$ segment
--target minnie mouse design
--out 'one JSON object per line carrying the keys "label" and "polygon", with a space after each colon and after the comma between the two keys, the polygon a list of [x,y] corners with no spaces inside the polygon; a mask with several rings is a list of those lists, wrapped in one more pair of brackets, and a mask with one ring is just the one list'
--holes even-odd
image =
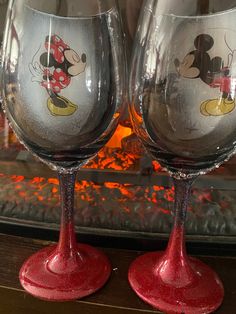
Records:
{"label": "minnie mouse design", "polygon": [[[72,103],[71,101],[64,97],[59,95],[63,89],[69,86],[71,82],[71,78],[80,74],[85,71],[86,65],[86,55],[82,53],[81,57],[72,49],[57,35],[47,36],[44,45],[46,52],[42,53],[39,60],[40,63],[36,62],[32,62],[30,65],[30,70],[33,75],[35,80],[39,82],[41,86],[45,88],[50,96],[47,102],[48,109],[53,116],[68,116],[73,114],[77,110],[78,106]],[[35,73],[40,74],[39,80],[35,74]]]}

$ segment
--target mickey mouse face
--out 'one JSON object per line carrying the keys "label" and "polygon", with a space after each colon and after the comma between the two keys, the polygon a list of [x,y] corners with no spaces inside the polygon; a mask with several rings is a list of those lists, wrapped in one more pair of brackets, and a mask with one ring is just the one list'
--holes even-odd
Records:
{"label": "mickey mouse face", "polygon": [[207,52],[212,48],[214,44],[214,40],[210,35],[206,34],[200,34],[195,38],[194,43],[196,50],[192,51],[184,57],[183,61],[181,63],[177,58],[174,62],[176,67],[177,72],[183,77],[188,78],[200,78],[204,82],[208,84],[212,82],[214,73],[219,73],[223,62],[220,57],[214,57],[212,60]]}
{"label": "mickey mouse face", "polygon": [[195,55],[193,54],[189,54],[185,56],[182,62],[178,62],[180,61],[177,59],[175,61],[175,65],[178,72],[182,77],[189,78],[196,78],[199,76],[200,72],[200,70],[196,67],[193,66],[194,61],[195,59]]}

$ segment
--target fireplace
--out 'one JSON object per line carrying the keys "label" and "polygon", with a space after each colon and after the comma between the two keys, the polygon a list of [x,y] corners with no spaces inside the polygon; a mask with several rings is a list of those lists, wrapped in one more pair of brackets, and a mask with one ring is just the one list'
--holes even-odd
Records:
{"label": "fireplace", "polygon": [[[174,191],[171,180],[159,164],[148,156],[140,144],[133,131],[127,112],[126,112],[113,137],[94,159],[79,171],[75,189],[75,221],[77,230],[82,230],[86,233],[91,233],[95,235],[123,236],[136,239],[146,237],[154,239],[158,237],[167,239],[172,225],[172,211],[174,199]],[[2,225],[51,230],[58,229],[60,218],[60,208],[58,180],[55,173],[39,162],[26,151],[16,139],[2,113],[0,119],[0,186],[0,221]],[[236,243],[236,157],[229,162],[213,172],[198,179],[194,185],[189,206],[186,227],[187,235],[194,241],[229,244]],[[132,23],[126,18],[125,26],[129,35],[129,44],[132,44]],[[121,1],[123,8],[132,6],[132,1]]]}
{"label": "fireplace", "polygon": [[[129,236],[146,235],[156,237],[158,234],[167,238],[172,224],[172,211],[174,199],[174,190],[171,180],[158,163],[147,156],[132,130],[129,121],[125,120],[119,126],[113,137],[94,159],[78,172],[78,176],[75,188],[75,222],[77,227],[98,234],[125,234]],[[1,188],[0,195],[0,221],[7,224],[17,224],[27,226],[36,226],[51,229],[58,229],[60,218],[60,205],[58,180],[55,173],[32,157],[18,142],[10,129],[3,115],[1,115],[1,125],[0,179]],[[204,238],[213,242],[236,242],[236,222],[235,188],[236,158],[232,160],[212,173],[199,178],[194,186],[189,207],[186,228],[187,234],[194,239]]]}

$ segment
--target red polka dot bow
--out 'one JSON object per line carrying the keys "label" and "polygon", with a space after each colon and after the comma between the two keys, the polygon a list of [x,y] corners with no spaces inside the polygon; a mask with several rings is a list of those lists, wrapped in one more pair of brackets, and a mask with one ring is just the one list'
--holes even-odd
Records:
{"label": "red polka dot bow", "polygon": [[64,42],[59,36],[55,35],[51,36],[53,37],[47,37],[45,43],[45,47],[47,51],[50,51],[56,61],[61,64],[62,63],[63,63],[65,58],[64,55],[64,50],[69,48],[70,47],[66,44]]}

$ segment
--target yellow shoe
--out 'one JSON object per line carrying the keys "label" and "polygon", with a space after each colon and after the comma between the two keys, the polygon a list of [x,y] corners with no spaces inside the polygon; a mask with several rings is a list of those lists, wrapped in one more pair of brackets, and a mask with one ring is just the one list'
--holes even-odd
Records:
{"label": "yellow shoe", "polygon": [[204,116],[209,116],[209,114],[206,110],[206,107],[209,101],[209,100],[205,101],[201,104],[200,110],[201,112]]}
{"label": "yellow shoe", "polygon": [[67,98],[60,96],[55,97],[57,98],[49,98],[47,102],[47,106],[51,114],[55,116],[69,116],[75,113],[75,112],[78,108],[78,106],[69,101]]}
{"label": "yellow shoe", "polygon": [[200,109],[201,113],[206,116],[219,116],[227,114],[233,111],[235,107],[235,101],[221,98],[217,99],[208,100],[202,103]]}

